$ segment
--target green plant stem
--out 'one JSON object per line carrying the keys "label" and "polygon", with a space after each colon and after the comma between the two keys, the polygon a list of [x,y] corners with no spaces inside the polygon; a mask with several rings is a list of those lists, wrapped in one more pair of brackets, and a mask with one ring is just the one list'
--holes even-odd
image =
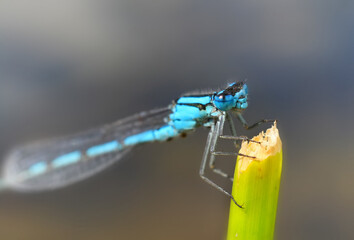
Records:
{"label": "green plant stem", "polygon": [[256,156],[256,159],[244,157],[238,157],[234,177],[232,193],[236,201],[244,207],[239,209],[231,200],[227,240],[273,240],[275,222],[280,181],[282,164],[282,158],[281,141],[275,124],[272,129],[268,129],[266,133],[262,133],[253,139],[261,142],[261,144],[253,143],[243,143],[240,152],[249,156]]}

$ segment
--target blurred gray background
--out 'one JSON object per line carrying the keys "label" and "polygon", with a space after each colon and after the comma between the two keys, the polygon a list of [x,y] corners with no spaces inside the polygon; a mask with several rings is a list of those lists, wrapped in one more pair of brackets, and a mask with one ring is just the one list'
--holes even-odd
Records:
{"label": "blurred gray background", "polygon": [[[167,105],[186,91],[223,87],[229,81],[248,79],[250,98],[249,107],[244,116],[250,123],[265,118],[277,118],[284,147],[284,161],[276,228],[276,239],[354,239],[353,137],[354,43],[354,1],[298,0],[239,1],[157,0],[70,0],[23,1],[1,0],[0,5],[0,151],[2,158],[15,145],[43,138],[69,134],[114,121],[137,112]],[[166,143],[144,145],[112,168],[88,180],[64,189],[34,194],[4,193],[0,195],[0,239],[8,240],[17,239],[127,239],[225,239],[228,218],[229,199],[200,180],[198,171],[208,131],[201,129],[185,138]],[[241,133],[251,136],[268,127],[264,126],[254,131]]]}

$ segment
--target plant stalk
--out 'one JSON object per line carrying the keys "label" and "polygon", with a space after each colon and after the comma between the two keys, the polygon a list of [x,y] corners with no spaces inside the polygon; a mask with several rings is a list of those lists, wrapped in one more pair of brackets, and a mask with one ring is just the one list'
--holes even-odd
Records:
{"label": "plant stalk", "polygon": [[273,240],[279,190],[282,165],[282,145],[275,122],[274,125],[265,132],[261,133],[252,139],[261,143],[249,142],[243,142],[240,151],[244,155],[256,157],[252,158],[240,156],[238,157],[234,175],[232,194],[237,202],[244,207],[240,208],[231,201],[228,230],[227,236],[227,240]]}

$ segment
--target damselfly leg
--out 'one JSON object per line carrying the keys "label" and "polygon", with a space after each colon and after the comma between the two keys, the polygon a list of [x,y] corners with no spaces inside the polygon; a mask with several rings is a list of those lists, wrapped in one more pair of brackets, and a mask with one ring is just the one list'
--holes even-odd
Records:
{"label": "damselfly leg", "polygon": [[[215,168],[215,163],[216,159],[215,156],[242,156],[246,157],[255,158],[254,157],[239,153],[240,152],[234,152],[216,151],[216,147],[219,139],[233,140],[236,149],[240,149],[240,142],[245,140],[247,141],[251,141],[256,142],[244,136],[237,136],[235,128],[232,120],[229,114],[226,113],[224,119],[219,119],[220,125],[220,129],[218,133],[218,136],[215,137],[215,140],[211,146],[210,151],[211,155],[209,159],[209,168],[215,173],[232,181],[233,181],[233,177],[218,168]],[[233,135],[232,136],[224,135],[223,134],[223,127],[225,123],[225,119],[227,122]]]}
{"label": "damselfly leg", "polygon": [[202,160],[199,172],[201,178],[206,182],[232,199],[232,200],[238,207],[242,208],[242,206],[238,204],[234,198],[230,193],[220,186],[214,182],[205,175],[205,170],[207,163],[208,158],[209,154],[212,158],[214,156],[210,154],[210,149],[212,145],[215,145],[215,142],[219,134],[221,124],[221,122],[223,126],[225,120],[224,116],[221,116],[217,122],[211,126],[211,129],[208,135],[208,136],[205,149]]}
{"label": "damselfly leg", "polygon": [[[213,140],[211,143],[210,150],[209,164],[209,168],[215,173],[225,178],[227,178],[232,181],[234,181],[233,180],[232,176],[231,176],[220,169],[219,168],[215,168],[215,156],[220,155],[229,155],[228,153],[224,152],[216,152],[216,148],[219,138],[222,134],[223,133],[223,129],[225,122],[225,117],[227,120],[227,116],[221,115],[223,116],[220,116],[216,125],[217,130],[213,132]],[[231,131],[233,131],[235,129],[231,127]]]}
{"label": "damselfly leg", "polygon": [[242,115],[238,113],[237,116],[237,117],[242,124],[245,129],[248,130],[253,129],[253,128],[258,126],[264,123],[273,122],[276,120],[272,119],[263,119],[251,125],[248,125],[247,121],[244,119]]}
{"label": "damselfly leg", "polygon": [[217,152],[215,151],[217,144],[219,138],[223,131],[225,120],[225,115],[221,115],[216,123],[212,125],[209,133],[201,165],[200,170],[200,175],[203,180],[223,193],[232,199],[232,200],[238,207],[242,208],[242,206],[238,204],[232,195],[225,189],[214,182],[205,175],[205,169],[208,161],[209,162],[209,166],[213,172],[226,178],[232,180],[232,177],[227,174],[220,169],[215,168],[215,157],[218,155],[231,155],[236,156],[240,154],[234,152],[230,153],[224,152]]}
{"label": "damselfly leg", "polygon": [[[230,130],[232,134],[231,136],[229,135],[225,135],[221,134],[220,137],[220,138],[225,139],[234,140],[234,144],[237,150],[238,149],[240,148],[240,142],[245,141],[259,143],[259,142],[253,140],[248,138],[249,137],[243,136],[239,136],[237,135],[235,127],[232,119],[230,114],[226,112],[226,118],[228,125],[229,123]],[[241,155],[243,154],[239,154],[237,155]],[[233,153],[232,155],[234,155]]]}

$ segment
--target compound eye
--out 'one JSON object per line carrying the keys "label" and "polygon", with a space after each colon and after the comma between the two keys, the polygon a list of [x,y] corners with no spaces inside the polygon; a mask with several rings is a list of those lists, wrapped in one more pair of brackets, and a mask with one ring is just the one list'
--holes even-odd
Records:
{"label": "compound eye", "polygon": [[227,94],[228,95],[222,94],[216,94],[214,98],[214,104],[216,108],[222,111],[227,111],[235,107],[236,103],[236,99],[231,95]]}
{"label": "compound eye", "polygon": [[219,94],[215,96],[215,101],[222,102],[228,102],[233,100],[233,96],[229,95],[221,94]]}

